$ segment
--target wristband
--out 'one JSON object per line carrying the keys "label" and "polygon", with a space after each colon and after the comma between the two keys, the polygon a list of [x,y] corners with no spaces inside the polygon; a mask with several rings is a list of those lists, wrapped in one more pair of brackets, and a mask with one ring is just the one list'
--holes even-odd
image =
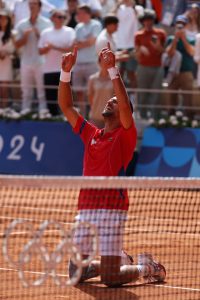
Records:
{"label": "wristband", "polygon": [[60,81],[65,82],[70,82],[71,80],[71,72],[66,72],[61,69],[60,76]]}
{"label": "wristband", "polygon": [[111,67],[113,68],[109,68],[108,71],[111,81],[112,80],[119,78],[120,76],[119,72],[117,67]]}

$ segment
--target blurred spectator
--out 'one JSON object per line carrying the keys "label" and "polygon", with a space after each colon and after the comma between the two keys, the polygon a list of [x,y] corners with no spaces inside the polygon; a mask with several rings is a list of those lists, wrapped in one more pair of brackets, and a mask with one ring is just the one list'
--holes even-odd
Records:
{"label": "blurred spectator", "polygon": [[85,113],[85,102],[84,104],[85,96],[84,89],[88,81],[89,76],[93,74],[98,70],[97,61],[97,57],[96,53],[95,46],[96,39],[102,29],[101,23],[98,21],[91,18],[92,15],[90,7],[86,5],[78,6],[77,14],[78,24],[75,28],[76,34],[76,43],[79,50],[77,58],[77,62],[74,68],[73,75],[73,85],[75,89],[76,87],[77,93],[77,98],[79,103],[79,107],[84,115]]}
{"label": "blurred spectator", "polygon": [[[187,16],[181,15],[176,17],[176,30],[174,36],[169,36],[167,41],[167,45],[168,45],[166,50],[169,56],[173,56],[176,50],[180,52],[182,56],[182,61],[180,71],[180,73],[175,75],[170,85],[169,84],[169,89],[178,90],[178,89],[187,90],[193,90],[193,82],[194,78],[193,77],[194,61],[193,57],[194,53],[194,49],[195,39],[187,36],[186,33],[186,26],[188,21]],[[192,98],[191,94],[183,94],[184,103],[183,104],[189,108],[188,113],[187,111],[188,116],[192,116],[192,112],[190,108],[192,104]],[[169,104],[174,106],[178,106],[178,96],[179,95],[175,94],[170,95]],[[175,112],[172,109],[171,112]]]}
{"label": "blurred spectator", "polygon": [[169,55],[167,52],[163,53],[162,60],[162,64],[165,69],[165,82],[163,83],[165,86],[169,86],[173,80],[175,76],[175,75],[179,75],[182,62],[182,54],[177,50],[176,50],[173,55],[169,56]]}
{"label": "blurred spectator", "polygon": [[133,7],[135,1],[131,0],[124,0],[122,1],[118,1],[118,3],[115,10],[119,21],[118,29],[116,33],[116,43],[118,50],[125,52],[126,52],[131,55],[130,56],[129,60],[120,64],[120,71],[123,77],[126,76],[128,79],[130,87],[135,88],[136,86],[136,76],[135,74],[137,66],[137,62],[133,56],[133,52],[135,47],[134,42],[134,36],[138,29],[138,21],[136,13]]}
{"label": "blurred spectator", "polygon": [[194,4],[190,5],[188,10],[187,10],[185,14],[188,19],[188,23],[186,24],[186,28],[185,30],[187,37],[192,39],[196,39],[196,34],[200,32],[200,9],[198,5],[197,4]]}
{"label": "blurred spectator", "polygon": [[75,40],[75,30],[65,25],[66,19],[66,11],[56,9],[52,11],[51,18],[54,27],[46,29],[42,33],[38,45],[40,54],[45,56],[45,62],[43,67],[45,88],[46,94],[46,99],[48,103],[48,107],[52,115],[56,115],[60,113],[57,105],[57,88],[53,89],[47,86],[57,86],[59,83],[60,73],[60,69],[62,54],[66,52],[71,51]]}
{"label": "blurred spectator", "polygon": [[187,9],[187,0],[162,0],[163,3],[162,8],[162,17],[161,24],[163,24],[165,29],[170,28],[170,26],[174,24],[175,20],[177,15],[180,15],[184,13]]}
{"label": "blurred spectator", "polygon": [[5,9],[1,9],[0,12],[0,71],[1,69],[0,76],[0,100],[1,98],[0,106],[4,108],[8,106],[9,91],[8,84],[12,79],[12,54],[15,50],[14,47],[11,34],[11,17],[9,12]]}
{"label": "blurred spectator", "polygon": [[135,0],[136,5],[139,5],[145,8],[146,6],[146,0]]}
{"label": "blurred spectator", "polygon": [[74,28],[76,27],[77,23],[76,16],[78,5],[78,0],[67,0],[67,9],[69,17],[67,24],[69,27]]}
{"label": "blurred spectator", "polygon": [[[162,55],[164,51],[164,46],[166,39],[166,35],[164,31],[155,27],[154,24],[156,18],[155,11],[148,9],[144,9],[144,13],[140,16],[140,20],[143,26],[141,30],[137,32],[135,37],[136,53],[138,60],[137,78],[138,82],[138,88],[145,89],[161,89],[164,72],[162,65]],[[158,99],[161,94],[155,93],[150,93],[140,92],[138,96],[138,103],[142,106],[140,111],[143,118],[146,118],[148,115],[153,117],[157,117],[158,113],[158,109],[153,109],[153,106],[158,104]],[[150,109],[146,109],[146,105],[150,105],[152,107]]]}
{"label": "blurred spectator", "polygon": [[108,99],[109,99],[114,96],[113,95],[114,91],[113,90],[113,86],[107,71],[108,70],[104,69],[99,57],[99,62],[100,70],[96,73],[92,75],[89,77],[88,86],[88,97],[90,105],[90,109],[89,118],[91,122],[97,126],[97,127],[102,128],[104,127],[104,120],[102,114],[102,112]]}
{"label": "blurred spectator", "polygon": [[117,17],[113,14],[107,14],[109,15],[105,16],[103,20],[104,28],[98,36],[95,44],[97,54],[99,54],[102,49],[106,47],[107,47],[108,43],[110,43],[111,50],[114,52],[116,52],[117,48],[115,42],[113,38],[113,34],[117,31],[119,21]]}
{"label": "blurred spectator", "polygon": [[30,17],[30,12],[28,2],[28,0],[17,0],[13,5],[13,9],[14,23],[14,27],[16,27],[16,25],[24,19]]}
{"label": "blurred spectator", "polygon": [[0,9],[4,9],[5,7],[5,2],[2,0],[0,0]]}
{"label": "blurred spectator", "polygon": [[[198,5],[194,3],[194,4],[189,5],[188,9],[185,13],[186,17],[188,18],[188,22],[186,25],[186,36],[191,39],[194,39],[196,43],[196,36],[200,31],[200,9],[199,5]],[[194,63],[194,68],[193,72],[195,79],[197,75],[197,69],[198,67],[196,63]]]}
{"label": "blurred spectator", "polygon": [[42,4],[40,0],[29,0],[30,18],[24,19],[16,26],[15,43],[16,48],[21,48],[21,66],[20,70],[21,76],[22,98],[22,114],[28,114],[31,110],[31,102],[33,94],[33,86],[36,85],[37,92],[37,96],[39,100],[39,112],[42,113],[47,110],[47,106],[45,98],[44,88],[43,73],[42,69],[43,65],[43,60],[39,53],[38,46],[38,42],[41,32],[45,29],[52,26],[51,21],[41,16],[40,12]]}
{"label": "blurred spectator", "polygon": [[101,0],[102,10],[102,17],[106,17],[105,16],[113,11],[115,7],[115,0]]}
{"label": "blurred spectator", "polygon": [[151,0],[152,9],[155,10],[156,15],[157,19],[157,22],[160,22],[162,18],[162,12],[163,4],[163,0]]}
{"label": "blurred spectator", "polygon": [[200,90],[200,33],[198,33],[196,37],[195,51],[194,55],[194,59],[197,64],[198,68],[197,73],[197,85]]}
{"label": "blurred spectator", "polygon": [[92,16],[95,17],[99,18],[101,17],[102,7],[100,1],[101,0],[79,0],[79,4],[82,5],[86,5],[90,7],[91,9]]}
{"label": "blurred spectator", "polygon": [[[29,18],[30,16],[30,11],[28,2],[30,1],[26,0],[13,0],[11,4],[9,1],[9,6],[13,13],[14,19],[14,26],[16,26],[19,22],[25,18]],[[49,12],[59,5],[56,6],[51,4],[50,4],[49,0],[41,0],[42,5],[41,10],[41,14],[46,16],[49,17]],[[60,0],[63,1],[65,4],[65,0]]]}

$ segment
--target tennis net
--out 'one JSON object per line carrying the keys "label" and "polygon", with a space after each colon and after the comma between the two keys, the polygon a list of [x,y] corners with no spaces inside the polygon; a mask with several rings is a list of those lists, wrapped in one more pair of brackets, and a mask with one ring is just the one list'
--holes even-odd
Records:
{"label": "tennis net", "polygon": [[[1,247],[0,260],[0,299],[38,299],[105,299],[125,300],[130,299],[170,299],[193,300],[200,299],[200,179],[165,178],[111,178],[91,177],[87,178],[79,177],[44,177],[0,176],[0,205],[1,209],[0,220]],[[88,207],[87,214],[95,210],[92,204],[99,205],[102,224],[106,226],[107,219],[105,218],[103,205],[109,205],[111,200],[120,209],[119,195],[124,196],[127,189],[129,200],[128,218],[125,223],[123,249],[129,254],[133,256],[133,264],[138,264],[137,258],[139,253],[150,253],[165,266],[167,274],[165,282],[144,285],[144,282],[140,280],[126,285],[122,288],[108,288],[100,282],[100,277],[96,277],[77,285],[75,280],[81,276],[83,267],[90,263],[89,259],[99,259],[97,248],[101,249],[97,226],[88,224],[87,217],[82,224],[85,228],[74,227],[80,190],[85,192],[82,195],[82,202],[86,201]],[[81,229],[89,235],[88,245],[92,249],[88,261],[81,256],[81,251],[74,241],[74,235]],[[68,277],[68,267],[70,256],[77,267],[74,281]],[[115,211],[116,206],[111,206],[109,211]]]}

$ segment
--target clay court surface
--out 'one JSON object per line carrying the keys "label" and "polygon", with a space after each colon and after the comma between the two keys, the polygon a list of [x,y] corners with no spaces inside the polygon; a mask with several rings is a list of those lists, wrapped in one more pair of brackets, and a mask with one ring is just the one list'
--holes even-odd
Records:
{"label": "clay court surface", "polygon": [[[31,300],[76,299],[123,300],[127,299],[170,300],[200,300],[200,190],[174,191],[129,190],[130,200],[129,218],[126,224],[125,249],[136,258],[136,254],[142,252],[150,252],[165,265],[167,272],[166,283],[144,285],[138,282],[115,289],[107,288],[100,283],[99,277],[74,287],[59,287],[54,284],[52,278],[48,278],[42,287],[24,288],[19,279],[16,270],[5,261],[1,250],[0,255],[0,300]],[[3,232],[14,219],[21,218],[31,221],[36,231],[43,221],[49,219],[58,221],[63,224],[67,232],[73,222],[76,211],[77,198],[78,192],[73,190],[57,189],[30,188],[4,187],[0,186],[0,233],[2,249]],[[11,234],[9,246],[9,253],[15,261],[26,242],[30,239],[30,235],[24,227],[20,226]],[[56,228],[50,226],[44,233],[43,241],[48,250],[52,251],[61,239]],[[26,275],[31,278],[38,272],[42,272],[41,262],[33,262]],[[67,273],[67,268],[65,264],[58,272],[63,274]]]}

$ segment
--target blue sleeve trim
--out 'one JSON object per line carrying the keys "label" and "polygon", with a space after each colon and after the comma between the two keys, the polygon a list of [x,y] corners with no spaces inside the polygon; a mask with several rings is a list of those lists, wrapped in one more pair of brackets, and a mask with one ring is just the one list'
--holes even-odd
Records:
{"label": "blue sleeve trim", "polygon": [[87,121],[85,120],[84,120],[81,125],[79,132],[80,136],[81,135],[85,126]]}
{"label": "blue sleeve trim", "polygon": [[124,168],[122,167],[119,171],[117,176],[126,176],[126,174]]}

